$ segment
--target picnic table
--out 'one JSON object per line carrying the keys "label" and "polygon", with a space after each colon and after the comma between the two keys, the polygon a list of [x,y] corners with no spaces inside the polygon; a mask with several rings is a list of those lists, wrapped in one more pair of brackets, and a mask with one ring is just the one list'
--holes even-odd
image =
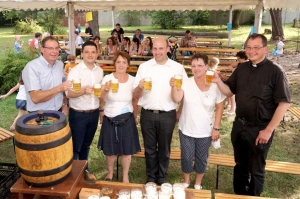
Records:
{"label": "picnic table", "polygon": [[14,133],[12,133],[2,128],[0,128],[0,143],[11,139],[14,137]]}
{"label": "picnic table", "polygon": [[230,49],[214,48],[197,48],[193,47],[193,48],[180,47],[179,49],[180,51],[184,51],[201,52],[206,53],[223,54],[232,54],[236,53],[240,51],[239,49]]}

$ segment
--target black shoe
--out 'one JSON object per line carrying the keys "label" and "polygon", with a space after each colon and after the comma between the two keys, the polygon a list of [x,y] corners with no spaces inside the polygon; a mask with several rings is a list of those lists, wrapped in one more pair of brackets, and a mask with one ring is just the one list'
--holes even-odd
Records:
{"label": "black shoe", "polygon": [[165,180],[164,179],[160,179],[155,182],[158,186],[161,186],[164,182],[165,184]]}

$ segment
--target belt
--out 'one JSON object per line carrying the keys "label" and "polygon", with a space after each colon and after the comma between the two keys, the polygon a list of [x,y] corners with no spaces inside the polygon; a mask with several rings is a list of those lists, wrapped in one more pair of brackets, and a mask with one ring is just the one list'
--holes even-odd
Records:
{"label": "belt", "polygon": [[[146,111],[151,112],[157,114],[171,112],[169,111],[155,110],[147,109],[146,109],[142,108]],[[173,111],[172,109],[171,111]]]}
{"label": "belt", "polygon": [[251,121],[247,121],[243,118],[236,117],[236,119],[240,122],[245,126],[254,126],[259,124],[263,124],[262,123]]}
{"label": "belt", "polygon": [[87,113],[92,113],[98,110],[99,110],[99,108],[88,110],[77,110],[73,108],[69,108],[76,112]]}

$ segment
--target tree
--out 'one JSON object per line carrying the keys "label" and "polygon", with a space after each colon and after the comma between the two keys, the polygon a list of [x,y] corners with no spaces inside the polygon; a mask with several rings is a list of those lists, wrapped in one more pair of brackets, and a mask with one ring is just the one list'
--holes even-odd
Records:
{"label": "tree", "polygon": [[209,11],[206,10],[206,11],[199,10],[195,11],[197,10],[193,10],[191,11],[186,11],[187,15],[192,21],[192,25],[207,25],[208,23],[208,19],[210,15]]}
{"label": "tree", "polygon": [[174,10],[170,11],[154,11],[150,13],[150,16],[152,20],[152,25],[154,26],[158,26],[164,29],[175,29],[185,24],[185,22],[188,18],[186,12],[182,11],[177,11]]}
{"label": "tree", "polygon": [[282,24],[282,9],[270,9],[270,13],[272,21],[272,35],[271,40],[274,40],[276,36],[282,36],[280,37],[284,38],[284,34]]}
{"label": "tree", "polygon": [[92,11],[92,16],[93,20],[88,22],[90,27],[91,27],[92,31],[93,31],[93,35],[95,36],[99,36],[100,37],[99,27],[98,18],[98,11]]}
{"label": "tree", "polygon": [[36,20],[38,24],[39,25],[43,27],[44,31],[46,31],[52,34],[60,27],[62,26],[62,19],[65,15],[65,13],[63,9],[52,9],[50,10],[38,11]]}
{"label": "tree", "polygon": [[239,27],[239,22],[240,16],[242,12],[242,10],[238,9],[240,10],[234,10],[233,13],[232,25],[232,29],[238,29]]}

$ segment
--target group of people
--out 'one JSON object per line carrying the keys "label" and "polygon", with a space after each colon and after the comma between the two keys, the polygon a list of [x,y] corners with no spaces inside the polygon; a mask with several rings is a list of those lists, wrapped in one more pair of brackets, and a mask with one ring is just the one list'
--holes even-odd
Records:
{"label": "group of people", "polygon": [[[63,63],[57,60],[59,52],[59,43],[54,37],[50,36],[44,38],[41,43],[41,56],[27,64],[22,73],[27,102],[26,109],[31,113],[42,109],[60,111],[69,116],[69,123],[72,134],[74,159],[88,160],[89,150],[97,128],[99,119],[102,124],[98,143],[98,147],[106,155],[107,173],[104,179],[110,182],[113,178],[113,166],[117,156],[121,156],[123,172],[123,182],[129,182],[129,174],[131,159],[131,155],[137,153],[141,149],[136,125],[140,122],[145,152],[147,182],[154,182],[159,185],[167,181],[173,130],[178,119],[181,153],[181,167],[183,174],[184,187],[190,187],[190,173],[196,171],[195,189],[202,189],[201,184],[206,168],[211,142],[220,139],[220,132],[223,110],[223,100],[227,97],[236,96],[236,115],[233,125],[231,136],[235,161],[233,186],[236,194],[260,196],[263,189],[266,160],[276,127],[278,126],[290,104],[290,93],[285,73],[281,67],[265,58],[268,51],[266,36],[259,34],[252,34],[246,42],[245,53],[250,61],[238,63],[230,77],[224,82],[215,71],[213,84],[206,84],[206,71],[210,68],[207,54],[194,54],[191,58],[191,68],[193,76],[188,78],[183,66],[168,58],[169,45],[165,38],[157,37],[153,42],[152,51],[154,58],[140,65],[135,78],[125,72],[130,65],[130,55],[124,51],[114,51],[113,63],[117,71],[103,77],[103,70],[95,64],[98,54],[98,47],[94,41],[88,41],[83,44],[81,54],[83,61],[70,70],[66,79],[64,72]],[[100,98],[93,95],[93,84],[101,84],[102,92]],[[75,92],[71,82],[76,79],[81,79],[81,88],[79,92]],[[84,178],[89,181],[96,181],[96,177],[88,171],[87,167]],[[181,88],[175,85],[174,76],[179,76],[183,79]],[[151,79],[151,89],[146,88],[146,82]],[[140,121],[138,121],[138,107],[140,107]],[[119,82],[116,88],[114,83]],[[242,55],[237,56],[244,59]]]}

